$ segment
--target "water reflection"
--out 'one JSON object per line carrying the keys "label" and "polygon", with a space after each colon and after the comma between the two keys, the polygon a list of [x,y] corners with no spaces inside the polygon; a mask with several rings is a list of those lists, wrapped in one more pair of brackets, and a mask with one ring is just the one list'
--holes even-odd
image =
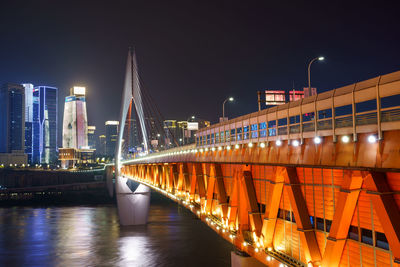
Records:
{"label": "water reflection", "polygon": [[136,227],[120,227],[118,223],[117,209],[113,206],[78,206],[72,207],[26,208],[0,208],[0,266],[189,266],[230,266],[230,253],[232,246],[209,229],[189,212],[173,203],[153,194],[148,225]]}

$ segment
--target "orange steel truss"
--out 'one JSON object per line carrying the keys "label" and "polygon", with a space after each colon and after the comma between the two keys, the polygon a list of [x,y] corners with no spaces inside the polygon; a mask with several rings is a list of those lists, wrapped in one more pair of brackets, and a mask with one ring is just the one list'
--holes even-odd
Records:
{"label": "orange steel truss", "polygon": [[385,140],[376,144],[367,144],[365,136],[360,135],[357,143],[346,144],[332,143],[329,139],[318,147],[306,140],[302,148],[285,145],[279,148],[271,145],[266,148],[242,146],[238,149],[205,151],[165,158],[127,163],[122,168],[122,175],[148,185],[184,205],[225,239],[231,242],[238,248],[268,265],[275,259],[288,265],[319,266],[400,266],[400,174],[398,166],[400,137],[399,131],[385,132]]}

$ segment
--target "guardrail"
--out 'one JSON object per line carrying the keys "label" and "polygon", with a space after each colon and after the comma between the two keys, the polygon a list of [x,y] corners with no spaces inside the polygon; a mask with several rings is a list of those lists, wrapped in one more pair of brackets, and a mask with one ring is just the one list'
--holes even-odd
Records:
{"label": "guardrail", "polygon": [[303,99],[249,114],[230,120],[213,125],[207,128],[201,129],[197,132],[196,146],[211,146],[217,144],[224,145],[257,142],[299,139],[301,143],[304,138],[313,138],[321,136],[332,136],[335,142],[338,135],[352,135],[353,141],[357,141],[357,133],[376,133],[378,140],[383,138],[382,131],[400,129],[400,71],[360,82]]}

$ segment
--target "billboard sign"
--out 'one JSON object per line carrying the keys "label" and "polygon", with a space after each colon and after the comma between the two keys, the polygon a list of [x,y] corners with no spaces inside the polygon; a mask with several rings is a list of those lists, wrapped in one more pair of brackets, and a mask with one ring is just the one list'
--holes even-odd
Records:
{"label": "billboard sign", "polygon": [[84,87],[74,86],[73,89],[73,94],[76,95],[85,95],[86,88]]}
{"label": "billboard sign", "polygon": [[198,122],[187,122],[187,130],[198,130],[199,126],[198,128]]}
{"label": "billboard sign", "polygon": [[266,104],[267,106],[272,105],[282,105],[286,103],[285,100],[285,91],[283,90],[265,90]]}

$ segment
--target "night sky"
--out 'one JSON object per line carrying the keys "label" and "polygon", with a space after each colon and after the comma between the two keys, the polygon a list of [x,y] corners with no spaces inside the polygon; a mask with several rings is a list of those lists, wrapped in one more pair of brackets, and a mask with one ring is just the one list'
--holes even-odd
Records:
{"label": "night sky", "polygon": [[128,46],[135,46],[141,76],[148,90],[166,118],[183,120],[192,115],[216,122],[222,111],[221,103],[230,95],[237,99],[234,103],[226,105],[226,113],[230,118],[257,110],[257,91],[264,89],[291,89],[294,83],[296,90],[306,86],[307,80],[306,70],[308,62],[314,57],[322,55],[327,59],[323,62],[316,62],[312,68],[312,85],[317,87],[320,92],[395,71],[400,69],[400,5],[382,1],[373,3],[343,1],[321,1],[315,2],[283,1],[163,1],[80,1],[76,3],[72,1],[0,1],[0,82],[30,82],[36,85],[48,85],[59,87],[61,119],[64,98],[72,85],[82,85],[87,87],[88,122],[97,126],[100,133],[104,131],[104,120],[118,120]]}

